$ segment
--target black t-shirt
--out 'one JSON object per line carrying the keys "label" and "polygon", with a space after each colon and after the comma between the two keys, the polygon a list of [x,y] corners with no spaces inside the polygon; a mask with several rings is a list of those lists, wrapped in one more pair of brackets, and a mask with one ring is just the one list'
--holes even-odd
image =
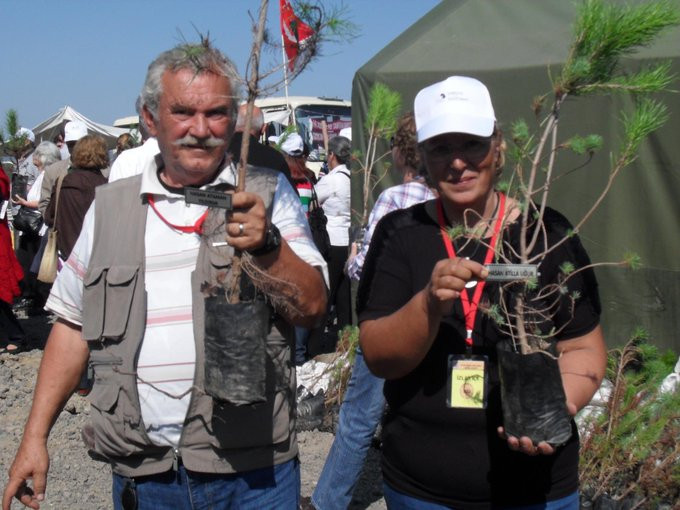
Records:
{"label": "black t-shirt", "polygon": [[[402,378],[386,381],[384,391],[389,407],[383,431],[383,470],[385,479],[396,491],[459,509],[487,509],[491,504],[516,505],[561,499],[576,490],[578,485],[578,437],[574,424],[572,438],[553,455],[532,457],[509,450],[505,441],[498,438],[496,428],[502,424],[502,416],[495,344],[503,338],[495,323],[480,310],[477,315],[473,336],[475,343],[473,352],[486,355],[489,360],[489,393],[487,410],[452,409],[446,406],[448,355],[465,353],[465,330],[462,307],[458,299],[452,316],[444,318],[432,347],[418,367]],[[447,257],[438,223],[429,216],[424,203],[388,214],[377,225],[365,263],[357,298],[358,321],[381,318],[395,312],[426,286],[436,262]],[[559,341],[587,334],[598,324],[600,308],[595,277],[591,270],[584,270],[568,280],[569,290],[581,293],[573,311],[563,303],[554,315],[554,325],[560,328]],[[556,281],[560,265],[567,259],[577,267],[589,264],[589,259],[577,237],[573,236],[569,241],[549,254],[539,267],[541,285]],[[555,211],[547,209],[545,219],[548,242],[552,244],[571,228],[567,220]],[[466,256],[481,263],[486,253],[486,247],[475,241],[457,247],[457,256]],[[486,282],[481,302],[492,302],[499,297],[499,283]],[[504,228],[503,240],[519,239],[519,224]]]}

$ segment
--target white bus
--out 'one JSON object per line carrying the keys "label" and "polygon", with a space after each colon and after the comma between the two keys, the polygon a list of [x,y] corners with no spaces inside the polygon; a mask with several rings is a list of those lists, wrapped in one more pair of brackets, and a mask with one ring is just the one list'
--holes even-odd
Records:
{"label": "white bus", "polygon": [[310,148],[310,161],[325,160],[324,141],[324,122],[328,139],[340,134],[341,129],[351,128],[351,102],[345,100],[321,97],[297,96],[288,96],[288,104],[285,97],[275,97],[258,99],[254,102],[263,111],[266,125],[268,123],[267,136],[278,135],[290,125],[295,123],[298,132]]}

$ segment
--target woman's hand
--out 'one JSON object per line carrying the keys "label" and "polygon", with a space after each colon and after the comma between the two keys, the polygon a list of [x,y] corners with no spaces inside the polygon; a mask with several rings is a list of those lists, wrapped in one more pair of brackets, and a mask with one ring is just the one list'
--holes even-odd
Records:
{"label": "woman's hand", "polygon": [[497,431],[499,436],[507,441],[508,447],[511,450],[520,452],[530,456],[547,455],[551,455],[555,453],[555,448],[547,442],[541,441],[536,446],[530,438],[525,436],[519,438],[505,434],[504,427],[498,427]]}
{"label": "woman's hand", "polygon": [[441,316],[450,314],[454,303],[467,283],[474,280],[484,280],[489,272],[483,265],[471,260],[460,258],[440,260],[434,267],[430,281],[425,290],[429,313]]}
{"label": "woman's hand", "polygon": [[17,195],[14,195],[13,199],[12,197],[12,202],[15,204],[17,204],[22,206],[26,206],[28,202],[24,199],[21,197]]}

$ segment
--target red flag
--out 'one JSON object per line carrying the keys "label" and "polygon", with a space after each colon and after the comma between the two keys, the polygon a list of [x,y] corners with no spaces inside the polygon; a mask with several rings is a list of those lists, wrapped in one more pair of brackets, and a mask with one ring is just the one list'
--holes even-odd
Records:
{"label": "red flag", "polygon": [[301,21],[295,14],[288,0],[280,0],[280,9],[281,29],[283,37],[285,51],[288,62],[289,69],[293,71],[295,67],[295,61],[299,53],[300,48],[304,45],[305,40],[314,34],[313,29]]}

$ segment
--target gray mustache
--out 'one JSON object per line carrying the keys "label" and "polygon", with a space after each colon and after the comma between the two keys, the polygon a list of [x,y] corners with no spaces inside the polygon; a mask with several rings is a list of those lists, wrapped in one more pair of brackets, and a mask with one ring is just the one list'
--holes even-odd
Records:
{"label": "gray mustache", "polygon": [[223,146],[226,142],[224,140],[212,136],[204,139],[199,139],[191,135],[186,135],[186,136],[173,142],[172,141],[173,145],[178,146],[198,146],[202,148],[211,148]]}

